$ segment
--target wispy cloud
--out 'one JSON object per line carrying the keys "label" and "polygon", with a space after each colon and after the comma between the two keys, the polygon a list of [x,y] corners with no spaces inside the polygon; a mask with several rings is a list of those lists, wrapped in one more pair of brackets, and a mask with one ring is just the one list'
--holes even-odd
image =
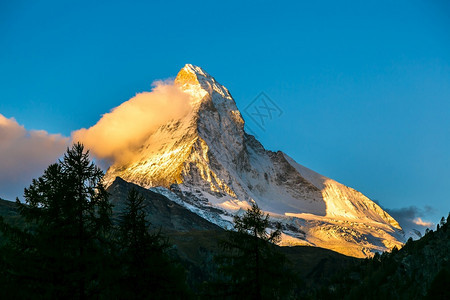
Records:
{"label": "wispy cloud", "polygon": [[154,83],[153,91],[140,93],[104,115],[95,125],[87,129],[83,128],[72,133],[73,140],[82,142],[86,147],[90,149],[97,158],[108,160],[110,163],[119,162],[123,162],[130,159],[135,149],[143,145],[145,141],[157,128],[171,120],[180,119],[192,110],[189,95],[183,92],[172,82],[159,82]]}
{"label": "wispy cloud", "polygon": [[424,232],[426,228],[432,228],[435,224],[426,220],[434,211],[432,207],[428,206],[421,208],[414,206],[411,206],[398,209],[390,209],[384,208],[388,213],[398,221],[407,235],[416,232],[417,230],[422,233]]}
{"label": "wispy cloud", "polygon": [[27,130],[13,118],[7,118],[0,113],[0,197],[12,200],[23,194],[23,188],[29,185],[32,179],[41,175],[48,165],[56,161],[58,157],[63,154],[70,141],[70,139],[59,134],[50,134],[42,130]]}
{"label": "wispy cloud", "polygon": [[429,222],[423,221],[421,217],[419,217],[415,219],[414,218],[413,223],[415,223],[417,225],[426,227],[429,228],[427,227],[432,227],[434,224],[431,222]]}

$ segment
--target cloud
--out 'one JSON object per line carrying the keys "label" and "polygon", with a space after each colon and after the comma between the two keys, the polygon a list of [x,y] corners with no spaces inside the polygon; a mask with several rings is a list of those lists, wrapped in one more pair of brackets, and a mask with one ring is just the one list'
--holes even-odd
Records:
{"label": "cloud", "polygon": [[431,222],[429,222],[423,221],[421,217],[419,217],[415,219],[414,218],[413,223],[415,223],[417,225],[426,227],[428,228],[433,226],[434,224]]}
{"label": "cloud", "polygon": [[146,92],[140,93],[104,115],[95,125],[87,129],[83,128],[72,133],[73,141],[81,141],[98,158],[107,160],[111,163],[118,162],[124,162],[129,159],[133,155],[133,151],[142,145],[145,141],[157,128],[171,120],[179,119],[188,114],[192,109],[189,95],[183,92],[172,82],[162,82],[160,81],[153,84],[154,88],[151,92]]}
{"label": "cloud", "polygon": [[407,236],[407,237],[412,235],[418,237],[416,231],[423,233],[426,228],[430,228],[434,227],[434,223],[425,220],[426,217],[433,213],[433,208],[429,206],[425,206],[424,208],[419,208],[415,206],[411,206],[398,209],[385,209],[391,216],[397,220],[402,227]]}
{"label": "cloud", "polygon": [[69,138],[63,136],[58,134],[50,134],[42,130],[27,130],[13,118],[9,119],[0,114],[0,197],[13,200],[18,196],[23,196],[23,188],[29,185],[32,179],[41,176],[46,167],[57,160],[64,152],[69,142]]}

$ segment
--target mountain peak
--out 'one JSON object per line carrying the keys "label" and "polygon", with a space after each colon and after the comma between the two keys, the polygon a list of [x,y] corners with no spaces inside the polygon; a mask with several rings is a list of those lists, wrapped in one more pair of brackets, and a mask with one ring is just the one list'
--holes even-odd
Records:
{"label": "mountain peak", "polygon": [[267,151],[255,138],[245,133],[243,119],[230,92],[200,67],[187,64],[178,73],[175,82],[182,91],[190,96],[193,111],[179,120],[173,120],[152,134],[128,163],[116,163],[109,168],[106,177],[111,183],[117,176],[146,188],[153,188],[201,216],[223,227],[232,226],[233,214],[248,207],[252,201],[257,202],[261,209],[283,224],[283,245],[314,245],[334,250],[344,254],[360,257],[370,256],[374,252],[387,250],[395,246],[400,246],[401,228],[396,221],[371,200],[359,192],[304,167],[283,153]]}
{"label": "mountain peak", "polygon": [[182,86],[186,84],[199,84],[199,82],[198,77],[201,76],[206,78],[207,77],[211,77],[210,75],[206,73],[203,69],[197,66],[195,66],[191,64],[186,64],[179,72],[177,76],[176,75],[175,83]]}
{"label": "mountain peak", "polygon": [[215,84],[218,84],[214,78],[206,72],[200,67],[190,64],[186,64],[179,72],[175,80],[175,83],[183,87],[187,85],[199,85],[203,87],[210,87]]}
{"label": "mountain peak", "polygon": [[[227,88],[217,82],[214,77],[213,77],[206,72],[200,67],[190,64],[186,64],[179,72],[175,80],[175,84],[181,87],[182,90],[190,94],[199,100],[203,98],[208,95],[211,97],[214,103],[216,98],[220,102],[224,102],[221,100],[231,100],[232,106],[236,106],[233,99]],[[238,108],[232,107],[233,111]]]}

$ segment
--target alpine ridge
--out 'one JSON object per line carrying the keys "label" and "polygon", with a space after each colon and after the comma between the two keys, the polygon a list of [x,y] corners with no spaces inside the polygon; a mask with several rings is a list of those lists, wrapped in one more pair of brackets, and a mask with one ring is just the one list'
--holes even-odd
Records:
{"label": "alpine ridge", "polygon": [[172,120],[158,128],[136,152],[131,161],[111,165],[105,176],[106,182],[110,184],[118,177],[164,195],[202,217],[224,228],[232,228],[233,214],[241,213],[254,201],[266,212],[270,214],[272,220],[281,222],[283,230],[281,245],[308,245],[326,248],[354,257],[367,257],[378,251],[383,251],[402,246],[403,233],[399,224],[379,206],[361,193],[300,165],[285,153],[268,151],[252,136],[244,131],[244,121],[231,94],[211,76],[199,67],[188,64],[177,75],[174,84],[189,96],[191,111],[180,119]]}

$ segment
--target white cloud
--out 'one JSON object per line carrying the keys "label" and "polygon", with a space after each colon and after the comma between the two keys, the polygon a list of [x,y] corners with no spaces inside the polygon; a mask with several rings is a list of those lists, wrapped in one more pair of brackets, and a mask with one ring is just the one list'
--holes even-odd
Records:
{"label": "white cloud", "polygon": [[10,200],[14,200],[16,196],[23,196],[23,188],[28,186],[33,178],[39,177],[50,164],[55,162],[64,152],[70,141],[68,138],[58,134],[50,134],[42,130],[27,130],[13,118],[9,119],[0,114],[0,197]]}

